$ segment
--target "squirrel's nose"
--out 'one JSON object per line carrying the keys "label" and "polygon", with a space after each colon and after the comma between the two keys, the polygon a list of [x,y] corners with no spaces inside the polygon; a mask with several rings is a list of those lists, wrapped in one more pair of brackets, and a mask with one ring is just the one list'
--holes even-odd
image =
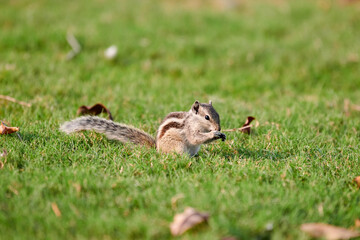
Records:
{"label": "squirrel's nose", "polygon": [[219,125],[218,130],[219,131],[221,131],[221,127]]}

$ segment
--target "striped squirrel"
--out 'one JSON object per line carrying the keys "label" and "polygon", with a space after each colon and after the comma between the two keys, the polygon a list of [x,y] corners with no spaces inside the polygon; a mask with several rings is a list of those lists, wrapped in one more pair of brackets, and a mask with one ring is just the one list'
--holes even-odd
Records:
{"label": "striped squirrel", "polygon": [[156,140],[148,134],[139,129],[133,127],[97,117],[89,116],[81,117],[65,123],[61,125],[60,130],[68,134],[74,132],[85,130],[93,130],[99,133],[104,133],[110,139],[117,140],[124,143],[129,142],[144,145],[151,147],[156,147],[157,151],[165,153],[175,152],[181,154],[187,153],[191,156],[196,155],[200,148],[201,144],[205,144],[218,139],[225,141],[226,135],[220,132],[221,128],[219,115],[213,107],[211,100],[208,104],[195,101],[189,112],[172,112],[165,117],[158,128],[157,133]]}

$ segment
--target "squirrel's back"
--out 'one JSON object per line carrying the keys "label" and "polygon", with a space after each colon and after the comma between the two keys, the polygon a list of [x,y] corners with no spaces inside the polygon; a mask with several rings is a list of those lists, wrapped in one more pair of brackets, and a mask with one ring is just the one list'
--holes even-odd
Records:
{"label": "squirrel's back", "polygon": [[155,147],[155,139],[148,134],[141,130],[131,126],[114,122],[110,120],[92,116],[84,116],[65,123],[61,125],[60,130],[68,134],[84,130],[92,130],[99,133],[104,133],[108,138],[113,140],[117,140],[124,143],[129,142],[136,144],[145,145],[151,147]]}

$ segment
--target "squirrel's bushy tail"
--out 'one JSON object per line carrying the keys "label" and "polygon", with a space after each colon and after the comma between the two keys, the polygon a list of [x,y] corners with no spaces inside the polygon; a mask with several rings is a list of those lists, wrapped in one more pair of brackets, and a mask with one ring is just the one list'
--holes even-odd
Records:
{"label": "squirrel's bushy tail", "polygon": [[60,126],[60,130],[68,134],[84,130],[92,130],[99,133],[104,133],[108,138],[113,140],[117,140],[124,143],[129,142],[136,144],[145,145],[151,147],[155,147],[155,139],[148,134],[141,130],[124,124],[117,123],[112,121],[97,117],[89,116],[84,116],[65,123]]}

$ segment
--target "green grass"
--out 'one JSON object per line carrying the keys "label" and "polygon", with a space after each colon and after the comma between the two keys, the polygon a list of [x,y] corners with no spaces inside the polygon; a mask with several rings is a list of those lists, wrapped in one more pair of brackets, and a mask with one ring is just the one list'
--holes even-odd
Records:
{"label": "green grass", "polygon": [[[344,99],[360,106],[360,7],[356,5],[345,6],[326,1],[276,1],[249,1],[231,11],[220,11],[208,6],[193,8],[183,7],[172,2],[114,1],[5,1],[0,14],[0,93],[33,104],[30,108],[1,100],[0,119],[21,128],[22,142],[14,135],[0,136],[0,149],[8,150],[8,156],[0,159],[5,165],[0,171],[0,239],[171,239],[169,227],[174,215],[188,206],[211,213],[208,227],[184,234],[183,239],[219,239],[226,236],[234,236],[240,239],[307,239],[298,226],[307,222],[323,222],[349,228],[360,215],[360,192],[352,181],[360,172],[360,113],[352,110],[349,117],[344,112]],[[248,115],[254,115],[261,124],[251,136],[235,133],[227,133],[228,140],[203,147],[197,157],[162,155],[153,150],[120,144],[93,133],[66,135],[58,131],[60,123],[75,118],[78,106],[101,102],[110,109],[116,121],[134,125],[154,135],[162,118],[170,111],[187,111],[195,100],[212,101],[220,115],[223,129],[241,126]],[[83,48],[81,53],[71,61],[64,60],[70,48],[66,41],[66,32],[72,32],[79,40]],[[104,59],[103,51],[112,44],[119,46],[119,56],[113,63]],[[57,217],[50,206],[56,202],[62,217]],[[184,195],[173,205],[171,199],[179,193]],[[265,231],[270,222],[274,226],[272,231]]]}

